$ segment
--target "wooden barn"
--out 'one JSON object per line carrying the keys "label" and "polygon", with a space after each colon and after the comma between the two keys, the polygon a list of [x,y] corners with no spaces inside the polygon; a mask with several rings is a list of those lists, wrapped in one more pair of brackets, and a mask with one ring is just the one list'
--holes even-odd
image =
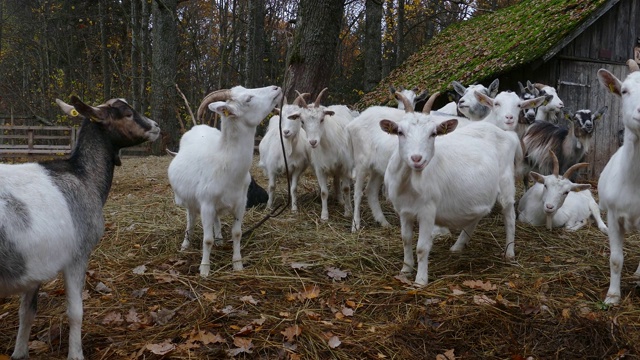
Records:
{"label": "wooden barn", "polygon": [[596,74],[598,69],[606,68],[623,80],[628,72],[626,61],[634,56],[634,47],[640,46],[640,2],[633,0],[525,0],[518,4],[447,28],[391,74],[373,91],[363,97],[356,106],[361,109],[371,105],[385,103],[389,100],[388,85],[418,86],[432,92],[449,90],[451,81],[456,80],[466,85],[479,82],[487,85],[495,78],[500,79],[500,90],[518,90],[518,82],[533,81],[555,86],[566,108],[573,110],[586,109],[597,110],[604,105],[608,106],[608,112],[595,128],[592,147],[585,161],[591,163],[585,176],[595,180],[618,147],[618,133],[623,127],[620,117],[620,100],[602,89]]}

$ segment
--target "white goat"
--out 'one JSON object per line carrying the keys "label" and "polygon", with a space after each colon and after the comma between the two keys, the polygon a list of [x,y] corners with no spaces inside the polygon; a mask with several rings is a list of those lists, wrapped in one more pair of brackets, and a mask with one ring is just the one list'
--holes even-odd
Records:
{"label": "white goat", "polygon": [[[502,206],[506,233],[505,254],[506,259],[514,259],[515,209],[514,157],[520,144],[515,133],[503,130],[486,122],[476,122],[454,132],[458,121],[454,119],[448,120],[408,111],[400,122],[385,119],[379,122],[383,130],[398,137],[398,147],[390,159],[384,177],[389,197],[401,220],[401,232],[404,248],[404,264],[401,272],[410,272],[414,267],[412,247],[414,222],[418,220],[419,232],[417,247],[418,266],[415,282],[424,286],[428,281],[428,258],[433,242],[432,231],[435,224],[460,229],[461,233],[451,250],[458,251],[463,249],[481,218],[490,213],[497,200]],[[428,113],[426,105],[424,111]]]}
{"label": "white goat", "polygon": [[461,96],[456,105],[456,102],[452,102],[437,110],[438,112],[453,115],[458,115],[458,112],[472,121],[478,121],[483,119],[490,114],[490,109],[485,105],[479,102],[474,92],[482,93],[491,98],[495,98],[498,93],[499,84],[499,80],[495,79],[489,86],[488,88],[481,84],[473,84],[465,87],[460,83],[454,80],[451,84],[453,87],[455,92]]}
{"label": "white goat", "polygon": [[487,107],[490,111],[483,120],[493,124],[504,130],[517,132],[520,139],[524,133],[526,125],[519,123],[519,116],[523,110],[538,107],[545,101],[545,97],[543,96],[527,100],[523,100],[516,94],[510,91],[505,91],[501,92],[492,98],[481,92],[475,91],[474,95],[479,103]]}
{"label": "white goat", "polygon": [[[417,108],[420,104],[424,105],[425,100],[429,97],[427,89],[418,95],[417,93],[419,90],[417,86],[412,89],[406,89],[402,86],[400,86],[397,91],[393,86],[390,86],[390,93],[392,97],[395,96],[395,92],[398,91],[404,95],[408,100],[414,110],[418,110]],[[397,108],[404,111],[404,103],[398,100],[397,104]]]}
{"label": "white goat", "polygon": [[530,176],[537,182],[527,190],[520,200],[518,206],[518,220],[536,226],[546,225],[549,230],[553,227],[564,227],[569,231],[577,231],[589,222],[589,218],[593,217],[601,231],[606,234],[608,229],[602,220],[598,206],[590,190],[591,184],[574,184],[570,179],[571,174],[580,167],[588,166],[587,163],[574,164],[560,177],[559,172],[559,165],[558,160],[554,153],[550,151],[553,162],[553,174],[545,176],[531,171]]}
{"label": "white goat", "polygon": [[155,141],[161,132],[155,122],[139,114],[122,99],[113,99],[96,107],[87,105],[74,95],[69,104],[56,100],[62,110],[74,116],[84,117],[75,147],[69,159],[11,165],[0,164],[0,242],[0,297],[21,293],[21,300],[19,313],[20,323],[12,360],[29,358],[28,349],[29,334],[36,314],[39,287],[42,283],[55,277],[59,272],[63,272],[67,299],[67,313],[69,320],[69,346],[68,359],[83,359],[81,328],[83,315],[82,294],[88,260],[91,252],[104,233],[104,222],[102,210],[111,186],[115,166],[121,164],[118,154],[121,148],[136,145],[148,140]]}
{"label": "white goat", "polygon": [[[535,120],[550,121],[557,121],[559,117],[562,113],[562,109],[564,108],[564,103],[559,97],[555,88],[551,86],[539,83],[533,84],[537,91],[537,96],[545,96],[547,100],[539,107],[537,109],[535,117]],[[550,99],[548,95],[553,95]]]}
{"label": "white goat", "polygon": [[[381,106],[374,106],[367,109],[346,125],[354,162],[354,202],[352,228],[352,232],[358,231],[361,226],[361,216],[360,209],[365,181],[368,175],[368,181],[366,187],[368,204],[373,214],[374,219],[384,227],[389,225],[381,209],[379,198],[380,191],[389,159],[397,147],[397,138],[381,130],[378,122],[383,119],[390,119],[394,121],[401,121],[406,111],[394,108]],[[431,97],[425,106],[430,108],[436,97]],[[404,105],[403,101],[397,102]]]}
{"label": "white goat", "polygon": [[[626,232],[640,229],[640,194],[638,190],[640,186],[640,136],[640,72],[636,62],[630,59],[627,63],[631,71],[623,82],[606,69],[600,69],[597,74],[600,82],[609,92],[621,97],[621,109],[622,121],[625,128],[623,145],[618,149],[610,159],[601,174],[599,179],[598,190],[601,209],[607,212],[608,231],[610,247],[610,263],[611,281],[605,300],[606,304],[615,304],[620,301],[621,293],[620,287],[621,273],[624,257],[622,248]],[[640,278],[640,264],[633,275]]]}
{"label": "white goat", "polygon": [[252,164],[255,132],[257,126],[276,105],[282,96],[282,90],[275,85],[251,90],[237,85],[229,90],[218,90],[207,95],[199,106],[197,118],[201,117],[206,108],[221,115],[221,131],[206,125],[196,125],[182,136],[180,143],[180,150],[168,167],[168,178],[174,192],[176,204],[185,207],[187,211],[187,225],[181,249],[185,250],[189,245],[191,233],[198,214],[200,214],[203,228],[203,255],[200,267],[200,276],[207,277],[210,271],[210,253],[215,239],[222,239],[220,216],[229,211],[234,217],[231,233],[233,244],[233,270],[243,270],[240,246],[242,221],[245,213],[246,196],[250,181],[249,170]]}
{"label": "white goat", "polygon": [[328,220],[329,216],[328,209],[328,175],[333,177],[334,192],[340,203],[344,203],[344,212],[345,216],[351,215],[350,186],[353,161],[350,149],[348,137],[345,127],[352,119],[351,111],[345,106],[341,105],[327,107],[320,105],[322,97],[327,90],[325,87],[320,93],[312,106],[308,106],[304,99],[299,97],[302,110],[300,120],[305,131],[311,148],[311,163],[317,178],[320,187],[322,207],[321,214],[321,220]]}
{"label": "white goat", "polygon": [[[298,104],[298,99],[292,104],[286,104],[286,98],[280,116],[272,116],[269,128],[259,145],[260,160],[258,165],[263,168],[269,180],[267,208],[272,209],[277,177],[288,172],[290,183],[291,209],[294,213],[297,209],[297,186],[299,177],[309,165],[310,159],[310,148],[305,132],[301,127],[300,115],[302,110]],[[285,168],[285,160],[283,154],[282,145],[286,155],[287,166]],[[280,126],[282,130],[282,144],[280,135]]]}

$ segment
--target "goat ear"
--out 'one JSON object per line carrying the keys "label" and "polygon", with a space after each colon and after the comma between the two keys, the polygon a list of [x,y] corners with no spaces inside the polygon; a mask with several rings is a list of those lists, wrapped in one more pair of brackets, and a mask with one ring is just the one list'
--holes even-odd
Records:
{"label": "goat ear", "polygon": [[499,87],[499,79],[496,78],[489,86],[488,89],[489,96],[492,98],[494,98],[497,96]]}
{"label": "goat ear", "polygon": [[272,111],[274,114],[279,115],[281,114],[281,110],[279,108],[275,107]]}
{"label": "goat ear", "polygon": [[490,108],[493,108],[494,103],[492,98],[484,94],[477,91],[474,91],[474,95],[479,102],[481,104]]}
{"label": "goat ear", "polygon": [[571,189],[571,191],[578,192],[585,190],[587,190],[591,188],[591,185],[589,184],[574,184]]}
{"label": "goat ear", "polygon": [[466,87],[465,87],[460,83],[457,81],[452,81],[451,86],[452,84],[453,88],[457,94],[458,93],[461,96],[463,96],[466,90]]}
{"label": "goat ear", "polygon": [[102,108],[98,107],[93,107],[88,105],[81,101],[78,97],[74,95],[70,98],[70,103],[75,109],[81,115],[95,122],[102,122],[107,118],[108,114],[106,110]]}
{"label": "goat ear", "polygon": [[597,73],[598,78],[600,83],[612,93],[616,95],[621,96],[621,81],[614,75],[606,69],[600,69]]}
{"label": "goat ear", "polygon": [[604,106],[601,108],[595,113],[593,118],[594,120],[598,120],[602,118],[606,112],[607,112],[608,108],[607,106]]}
{"label": "goat ear", "polygon": [[416,97],[415,101],[417,102],[422,101],[428,98],[429,97],[429,93],[428,90],[424,90],[421,94]]}
{"label": "goat ear", "polygon": [[563,108],[561,112],[562,112],[562,117],[566,120],[571,122],[574,115],[571,111],[572,110],[566,109],[568,108]]}
{"label": "goat ear", "polygon": [[228,106],[226,102],[221,101],[217,101],[209,104],[208,107],[210,110],[226,117],[232,116],[236,116],[233,110],[230,106]]}
{"label": "goat ear", "polygon": [[527,109],[536,108],[541,106],[545,103],[546,99],[543,96],[528,100],[526,100],[521,102],[521,108],[523,109]]}
{"label": "goat ear", "polygon": [[531,171],[529,174],[529,177],[534,181],[539,183],[544,184],[544,176],[536,172]]}
{"label": "goat ear", "polygon": [[398,133],[398,126],[396,122],[389,120],[385,119],[380,121],[380,128],[385,132],[392,135],[397,135]]}
{"label": "goat ear", "polygon": [[64,113],[70,116],[75,117],[79,116],[79,114],[77,110],[72,106],[59,99],[56,98],[55,100],[57,104],[61,109]]}
{"label": "goat ear", "polygon": [[449,119],[451,120],[446,120],[439,124],[436,130],[436,135],[444,135],[451,132],[455,130],[458,124],[458,120],[456,119]]}
{"label": "goat ear", "polygon": [[519,92],[520,90],[520,95],[522,95],[526,93],[526,90],[523,84],[519,81],[518,80]]}

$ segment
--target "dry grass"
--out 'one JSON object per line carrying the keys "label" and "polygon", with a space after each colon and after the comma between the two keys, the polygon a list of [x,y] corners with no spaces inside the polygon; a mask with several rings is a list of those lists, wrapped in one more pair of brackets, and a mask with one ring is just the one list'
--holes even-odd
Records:
{"label": "dry grass", "polygon": [[[503,262],[504,232],[498,211],[482,220],[467,249],[458,255],[449,252],[453,237],[437,239],[430,257],[429,286],[416,290],[396,278],[402,264],[402,250],[397,219],[388,203],[383,206],[393,226],[385,230],[375,225],[367,208],[363,209],[365,227],[359,234],[350,234],[351,219],[343,217],[340,204],[330,203],[330,222],[319,222],[320,203],[312,175],[308,172],[300,185],[299,214],[285,213],[268,221],[243,240],[244,272],[231,271],[231,245],[227,242],[212,252],[212,274],[206,279],[199,278],[201,228],[197,229],[190,252],[178,252],[185,224],[184,211],[176,206],[166,176],[169,157],[126,158],[117,170],[114,185],[104,211],[107,223],[105,236],[92,255],[87,279],[82,341],[87,359],[161,358],[145,346],[165,342],[177,347],[163,358],[180,359],[218,359],[232,357],[227,352],[250,340],[252,353],[239,353],[236,358],[265,359],[433,359],[451,349],[459,359],[594,359],[639,358],[640,320],[639,296],[632,274],[640,257],[637,235],[627,240],[621,305],[607,309],[601,303],[608,286],[608,240],[595,226],[571,234],[562,230],[552,231],[516,224],[516,264]],[[31,351],[32,358],[66,359],[68,329],[62,280],[58,279],[43,286],[31,340],[40,347]],[[18,298],[0,299],[0,354],[12,352],[18,325]],[[264,207],[248,211],[243,228],[247,229],[266,214]],[[221,338],[206,345],[189,335],[195,329]],[[326,274],[329,266],[348,272],[347,278],[336,280]],[[302,331],[289,342],[283,333],[297,324]],[[496,288],[485,290],[464,284],[477,279]],[[223,219],[223,235],[229,236],[229,218]],[[341,343],[333,348],[329,345],[331,336],[337,336]],[[100,281],[112,290],[106,294],[98,291]],[[143,274],[132,273],[140,264],[147,266]],[[260,184],[267,184],[260,171],[254,170]],[[121,321],[107,321],[114,314],[122,315]],[[283,182],[278,189],[282,201],[285,191]],[[138,320],[127,317],[132,308]],[[297,262],[309,265],[296,269]]]}

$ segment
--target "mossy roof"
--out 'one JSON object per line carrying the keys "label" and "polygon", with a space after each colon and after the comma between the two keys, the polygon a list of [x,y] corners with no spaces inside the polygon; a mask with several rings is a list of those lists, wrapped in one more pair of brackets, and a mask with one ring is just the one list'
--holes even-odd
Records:
{"label": "mossy roof", "polygon": [[386,103],[389,99],[389,86],[417,86],[432,93],[447,90],[454,79],[466,85],[496,77],[513,69],[538,60],[575,32],[586,21],[593,21],[598,9],[615,4],[619,0],[524,0],[517,4],[489,14],[483,15],[449,26],[382,80],[374,90],[364,95],[355,105],[359,109]]}

